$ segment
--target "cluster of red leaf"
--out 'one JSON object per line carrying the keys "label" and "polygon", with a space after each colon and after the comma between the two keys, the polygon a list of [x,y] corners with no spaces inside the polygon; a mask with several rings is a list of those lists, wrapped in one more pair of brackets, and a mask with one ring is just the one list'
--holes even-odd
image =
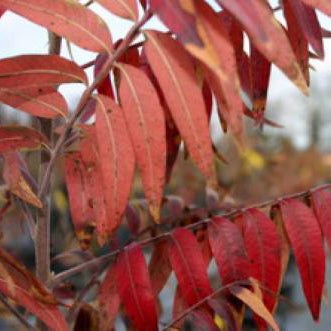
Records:
{"label": "cluster of red leaf", "polygon": [[[170,176],[181,142],[211,186],[216,186],[213,145],[209,130],[212,102],[215,97],[223,129],[231,132],[240,146],[244,146],[244,116],[252,117],[259,125],[267,121],[264,117],[271,65],[276,64],[303,93],[307,93],[309,84],[309,59],[324,57],[323,37],[326,33],[321,27],[316,14],[316,8],[331,16],[331,3],[326,0],[282,0],[287,29],[278,22],[268,2],[256,0],[216,0],[222,11],[215,10],[203,0],[163,0],[137,1],[95,0],[113,14],[136,22],[127,39],[113,43],[109,29],[103,20],[87,7],[74,0],[0,0],[1,9],[12,11],[89,51],[99,53],[93,62],[95,81],[90,86],[84,68],[71,61],[56,55],[23,55],[0,60],[0,101],[34,116],[52,119],[61,116],[66,120],[65,129],[61,128],[55,158],[64,150],[66,184],[69,194],[71,214],[81,246],[88,249],[95,227],[99,242],[103,244],[113,237],[127,206],[136,164],[139,169],[151,216],[159,223],[164,188]],[[324,233],[330,239],[328,211],[329,191],[317,191],[312,194],[313,211],[302,203],[294,200],[283,200],[276,207],[276,225],[257,209],[250,209],[239,215],[234,222],[216,216],[208,222],[208,229],[201,249],[195,236],[186,229],[178,229],[166,236],[165,242],[157,244],[149,268],[138,244],[131,245],[121,253],[115,266],[109,269],[101,291],[101,300],[109,328],[122,301],[135,327],[141,330],[156,330],[158,321],[155,299],[174,269],[179,285],[174,304],[175,319],[188,307],[198,305],[194,312],[195,318],[212,329],[214,314],[220,315],[232,329],[239,329],[237,324],[242,318],[243,310],[236,300],[216,301],[207,276],[207,266],[213,256],[216,260],[224,287],[229,285],[227,295],[239,299],[252,308],[257,315],[255,319],[261,329],[265,327],[264,319],[276,330],[276,325],[272,317],[289,253],[289,242],[292,247],[301,273],[304,291],[314,319],[318,319],[324,280],[325,260],[321,230],[316,218],[320,221]],[[35,184],[17,150],[51,147],[43,134],[28,128],[2,126],[0,130],[0,150],[5,159],[4,178],[12,194],[36,207],[41,209],[45,184],[36,195]],[[82,83],[88,86],[74,114],[69,116],[68,107],[57,87],[66,83]],[[170,31],[143,30],[144,42],[134,44],[132,40],[140,30],[138,10],[139,4],[146,10],[144,23],[154,13]],[[247,288],[234,283],[238,281],[247,281],[252,277],[260,283],[257,288],[252,281]],[[17,295],[7,286],[2,290],[16,301]],[[249,41],[249,55],[243,48],[245,34]],[[246,94],[252,106],[244,105],[241,93]],[[85,124],[93,115],[93,124]]]}

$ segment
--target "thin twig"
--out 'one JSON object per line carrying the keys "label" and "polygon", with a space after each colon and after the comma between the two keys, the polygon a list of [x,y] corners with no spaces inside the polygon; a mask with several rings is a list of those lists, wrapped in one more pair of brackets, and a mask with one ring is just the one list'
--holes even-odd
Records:
{"label": "thin twig", "polygon": [[21,209],[23,213],[29,229],[30,235],[33,241],[35,240],[36,234],[36,223],[33,217],[30,209],[26,202],[20,199],[16,198],[15,199],[17,200],[21,207]]}
{"label": "thin twig", "polygon": [[195,304],[191,306],[180,314],[177,318],[174,319],[168,324],[161,329],[162,331],[170,328],[179,321],[187,315],[189,314],[196,309],[209,300],[218,295],[222,292],[229,289],[230,288],[235,286],[246,285],[250,285],[250,282],[241,280],[242,281],[236,281],[230,284],[220,287],[214,291],[214,292],[209,295],[205,297]]}
{"label": "thin twig", "polygon": [[[47,172],[48,165],[52,156],[48,151],[42,150],[40,157],[39,182],[41,186],[44,184],[44,195],[41,200],[43,201],[43,208],[37,210],[37,218],[35,236],[35,246],[36,268],[36,275],[43,284],[47,283],[50,273],[50,232],[51,210],[51,199],[50,195],[51,187],[51,175],[45,184],[43,180]],[[62,38],[50,31],[48,32],[49,48],[48,53],[54,55],[59,55],[61,51]],[[45,135],[51,143],[52,146],[53,142],[53,121],[50,119],[40,119],[40,127],[41,133]],[[43,198],[48,195],[48,200]]]}
{"label": "thin twig", "polygon": [[[56,275],[51,282],[51,288],[57,285],[66,279],[89,268],[96,266],[100,266],[116,258],[116,256],[124,250],[127,245],[123,247],[115,250],[109,253],[78,265],[72,268],[62,272]],[[226,217],[230,218],[242,213],[246,210],[250,208],[263,208],[269,206],[274,205],[280,202],[285,199],[293,199],[302,198],[308,196],[312,192],[316,190],[330,187],[331,184],[324,184],[305,191],[292,194],[279,198],[273,199],[257,204],[244,208],[237,208],[230,212],[224,213],[216,216]],[[166,232],[150,238],[137,242],[141,246],[145,246],[150,244],[154,242],[165,238],[171,235],[171,230],[170,232]],[[207,218],[183,227],[192,231],[207,224],[212,220]]]}
{"label": "thin twig", "polygon": [[47,187],[50,180],[51,175],[57,159],[66,141],[66,140],[72,129],[72,128],[84,109],[89,100],[91,95],[95,89],[103,80],[107,76],[109,71],[111,67],[120,56],[126,51],[130,44],[135,38],[139,32],[141,27],[147,22],[152,15],[150,11],[145,11],[143,17],[131,27],[126,37],[120,45],[113,54],[113,55],[108,58],[104,64],[100,72],[97,76],[94,81],[84,92],[74,112],[69,120],[66,125],[55,146],[53,151],[44,176],[38,193],[38,197],[42,200],[47,190]]}
{"label": "thin twig", "polygon": [[0,293],[0,300],[3,305],[18,319],[23,326],[29,330],[36,330],[33,326],[29,324],[27,320],[13,307],[9,304],[4,295]]}

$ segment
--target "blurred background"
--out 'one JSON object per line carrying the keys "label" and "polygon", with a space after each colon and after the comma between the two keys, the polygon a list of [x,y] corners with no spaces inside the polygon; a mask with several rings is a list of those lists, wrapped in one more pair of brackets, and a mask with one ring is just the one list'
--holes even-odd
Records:
{"label": "blurred background", "polygon": [[[312,66],[310,96],[304,97],[279,70],[273,66],[267,106],[266,117],[282,126],[282,128],[274,128],[266,126],[261,131],[248,119],[246,125],[246,141],[248,148],[244,154],[239,153],[231,137],[223,134],[215,110],[211,126],[213,139],[221,155],[226,159],[227,163],[217,160],[217,174],[221,189],[221,204],[224,209],[241,206],[247,206],[270,199],[305,190],[323,183],[331,182],[331,42],[325,38],[326,59],[322,62],[315,60],[311,61]],[[82,253],[79,249],[70,220],[66,190],[63,180],[62,160],[59,160],[57,172],[54,177],[55,189],[53,193],[52,228],[52,242],[53,268],[58,271],[104,253],[95,243],[91,252]],[[320,323],[314,325],[304,299],[296,265],[291,263],[285,280],[284,295],[289,298],[289,302],[281,302],[278,317],[283,330],[331,330],[331,310],[328,304],[328,295],[325,295]],[[22,54],[47,53],[48,46],[47,31],[11,13],[7,13],[0,20],[0,58]],[[205,182],[196,168],[181,149],[170,183],[167,188],[167,194],[180,197],[180,202],[186,206],[206,207]],[[0,226],[2,244],[17,255],[27,266],[34,266],[33,248],[24,216],[17,208],[11,207],[1,221]],[[100,14],[109,25],[114,41],[124,36],[132,24],[106,12],[96,5],[90,7]],[[0,121],[4,124],[24,123],[29,124],[30,118],[21,112],[0,104]],[[175,279],[172,279],[161,294],[165,321],[169,321],[172,294]],[[82,85],[60,87],[72,110],[83,90]],[[0,330],[19,329],[15,320],[0,304]],[[71,52],[75,61],[82,65],[94,59],[95,55],[70,45]],[[138,201],[143,197],[139,177],[137,176],[132,197]],[[91,276],[87,273],[72,280],[77,289]],[[32,152],[25,155],[33,175],[35,158]],[[148,28],[165,29],[158,20],[154,19],[148,23]],[[330,29],[330,20],[320,14],[322,26]],[[326,248],[328,260],[328,270],[327,279],[331,279],[330,251]],[[70,57],[68,47],[64,41],[62,49],[62,56]],[[123,227],[120,240],[126,239],[128,235]],[[142,219],[147,219],[142,208],[139,212]],[[255,330],[248,322],[247,330]],[[283,24],[282,16],[277,16]],[[61,251],[67,253],[58,256]],[[215,271],[211,266],[210,273]],[[91,78],[91,70],[87,71]]]}

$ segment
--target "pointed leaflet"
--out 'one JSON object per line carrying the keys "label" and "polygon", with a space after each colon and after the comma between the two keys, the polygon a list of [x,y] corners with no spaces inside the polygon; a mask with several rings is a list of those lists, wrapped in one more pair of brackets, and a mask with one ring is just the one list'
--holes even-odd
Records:
{"label": "pointed leaflet", "polygon": [[309,43],[318,56],[322,59],[324,58],[324,51],[323,44],[321,27],[318,20],[316,13],[314,9],[306,5],[300,0],[286,0],[291,7],[299,25],[301,30]]}
{"label": "pointed leaflet", "polygon": [[294,52],[297,58],[299,64],[306,80],[307,84],[309,84],[309,58],[308,43],[306,38],[301,29],[297,18],[289,1],[285,0],[283,3],[283,9],[284,15],[286,19],[288,28],[288,37],[291,43]]}
{"label": "pointed leaflet", "polygon": [[325,257],[321,231],[318,222],[311,209],[301,202],[293,199],[282,200],[280,206],[283,220],[297,263],[301,277],[302,284],[305,295],[314,320],[318,320],[320,311],[321,300],[325,277]]}
{"label": "pointed leaflet", "polygon": [[14,301],[18,304],[37,316],[42,321],[52,330],[61,331],[65,331],[69,330],[64,317],[57,307],[57,302],[55,297],[26,269],[24,265],[15,260],[11,255],[1,248],[0,249],[0,292]]}
{"label": "pointed leaflet", "polygon": [[244,280],[250,277],[251,264],[245,250],[244,241],[242,236],[237,226],[226,218],[220,217],[213,217],[208,226],[208,230],[210,246],[214,257],[222,280],[222,284],[226,285],[238,280]]}
{"label": "pointed leaflet", "polygon": [[54,118],[60,116],[66,117],[68,113],[68,109],[66,101],[62,95],[53,89],[49,87],[43,88],[33,88],[29,88],[13,89],[0,89],[0,101],[12,107],[20,110],[35,116],[46,118]]}
{"label": "pointed leaflet", "polygon": [[98,3],[111,12],[116,15],[125,18],[135,20],[138,18],[138,13],[137,0],[97,0]]}
{"label": "pointed leaflet", "polygon": [[22,162],[24,162],[19,159],[19,155],[13,152],[10,152],[3,154],[4,160],[4,166],[3,175],[5,183],[9,186],[9,190],[15,195],[21,199],[38,208],[42,208],[42,203],[35,193],[33,191],[31,187],[27,181],[24,175],[23,166]]}
{"label": "pointed leaflet", "polygon": [[313,7],[317,9],[318,9],[324,13],[329,16],[331,16],[331,2],[328,0],[301,0],[301,1],[309,6]]}
{"label": "pointed leaflet", "polygon": [[171,177],[171,174],[179,152],[180,145],[182,140],[179,133],[177,126],[175,124],[164,96],[164,94],[155,76],[152,71],[150,64],[149,65],[145,52],[144,47],[140,59],[140,65],[141,69],[145,72],[154,86],[158,94],[160,102],[164,112],[165,117],[166,133],[166,183],[168,183]]}
{"label": "pointed leaflet", "polygon": [[157,93],[152,84],[148,79],[144,72],[130,65],[124,64],[118,64],[122,76],[119,93],[121,103],[133,145],[137,162],[141,173],[144,190],[150,206],[150,211],[156,221],[159,217],[159,210],[161,203],[165,178],[166,156],[166,149],[165,126],[163,110],[160,104]]}
{"label": "pointed leaflet", "polygon": [[0,88],[16,88],[21,87],[55,85],[66,83],[72,83],[79,82],[87,84],[87,78],[85,72],[75,63],[59,56],[55,55],[22,55],[0,60]]}
{"label": "pointed leaflet", "polygon": [[210,70],[205,70],[206,77],[211,87],[214,92],[218,102],[221,107],[222,116],[228,125],[233,134],[241,144],[242,143],[243,131],[243,106],[240,95],[240,86],[239,77],[237,71],[236,61],[234,49],[226,29],[220,17],[212,10],[210,6],[200,0],[195,2],[195,7],[197,18],[197,23],[203,39],[204,47],[189,44],[185,45],[190,52],[207,66]]}
{"label": "pointed leaflet", "polygon": [[31,128],[26,127],[22,126],[0,126],[0,153],[4,153],[6,152],[24,149],[25,150],[37,149],[44,145],[48,145],[48,141],[46,137],[41,133]]}
{"label": "pointed leaflet", "polygon": [[0,5],[22,16],[44,27],[58,35],[66,38],[84,49],[97,52],[101,52],[105,51],[110,52],[112,47],[111,36],[107,27],[104,21],[90,10],[75,0],[31,0],[27,1],[23,0],[2,0]]}
{"label": "pointed leaflet", "polygon": [[[164,97],[168,105],[173,118],[180,132],[191,155],[205,176],[211,177],[213,172],[212,167],[213,156],[210,137],[207,117],[202,93],[201,89],[198,85],[192,61],[182,46],[171,37],[166,34],[153,31],[144,31],[149,40],[145,43],[144,50],[150,64],[163,92]],[[171,90],[168,86],[172,86]]]}
{"label": "pointed leaflet", "polygon": [[120,299],[117,291],[116,282],[116,269],[112,264],[108,269],[108,270],[104,279],[99,289],[99,303],[101,330],[112,330],[120,307]]}
{"label": "pointed leaflet", "polygon": [[156,13],[166,26],[176,34],[179,38],[181,42],[185,44],[187,43],[202,46],[203,44],[198,32],[198,29],[196,25],[196,19],[194,15],[194,4],[193,0],[183,0],[181,1],[177,0],[173,1],[169,0],[150,0],[150,6],[152,11]]}
{"label": "pointed leaflet", "polygon": [[[110,75],[107,75],[103,81],[97,86],[97,90],[99,94],[102,94],[114,99],[114,94],[111,83]],[[94,79],[99,74],[102,69],[102,68],[108,57],[107,53],[104,53],[97,55],[95,62],[94,69]]]}
{"label": "pointed leaflet", "polygon": [[155,302],[151,286],[146,262],[140,246],[136,244],[130,244],[118,257],[116,268],[118,292],[123,303],[127,313],[136,329],[143,331],[153,331],[157,329],[157,316]]}
{"label": "pointed leaflet", "polygon": [[212,292],[207,273],[207,266],[204,260],[198,243],[194,235],[188,230],[183,228],[179,228],[171,233],[171,237],[169,243],[169,259],[177,278],[181,295],[189,306],[193,305],[200,301],[207,296],[212,293]]}
{"label": "pointed leaflet", "polygon": [[131,189],[135,165],[134,153],[122,110],[117,106],[113,100],[108,97],[101,95],[95,97],[97,102],[96,109],[96,136],[98,144],[98,149],[102,159],[100,163],[104,185],[104,190],[107,213],[109,220],[106,224],[98,224],[98,235],[108,237],[119,225],[127,204]]}
{"label": "pointed leaflet", "polygon": [[252,311],[258,315],[265,320],[274,331],[280,331],[280,330],[275,320],[272,315],[265,306],[259,297],[254,293],[248,289],[243,287],[236,286],[231,288],[230,287],[230,292],[236,297],[252,309]]}
{"label": "pointed leaflet", "polygon": [[165,285],[169,278],[172,271],[168,256],[168,243],[167,239],[162,241],[159,241],[155,244],[150,262],[148,267],[151,280],[151,284],[155,298],[159,294]]}
{"label": "pointed leaflet", "polygon": [[99,244],[103,246],[106,238],[102,231],[105,224],[112,221],[108,216],[107,212],[105,194],[105,185],[108,185],[103,181],[100,163],[102,160],[98,150],[95,126],[93,125],[81,125],[84,135],[80,142],[80,148],[83,162],[84,162],[87,169],[86,180],[89,190],[87,191],[90,203],[93,209],[94,216],[98,236]]}
{"label": "pointed leaflet", "polygon": [[[288,77],[292,81],[306,94],[307,92],[307,86],[290,44],[280,24],[278,23],[268,5],[265,1],[245,0],[239,0],[235,1],[231,0],[216,0],[219,4],[230,12],[243,26],[252,41],[262,54],[270,61],[276,64]],[[282,44],[282,48],[278,46]]]}
{"label": "pointed leaflet", "polygon": [[77,151],[65,155],[65,176],[69,199],[70,210],[72,219],[80,246],[84,250],[90,247],[91,239],[91,235],[93,232],[94,226],[94,215],[90,200],[89,193],[90,188],[87,181],[87,174],[88,172],[82,158],[81,153]]}
{"label": "pointed leaflet", "polygon": [[267,94],[268,89],[271,70],[271,64],[256,48],[251,42],[250,45],[250,62],[251,84],[251,94],[253,106],[252,110],[254,115],[257,122],[261,124],[263,123],[266,104]]}
{"label": "pointed leaflet", "polygon": [[243,232],[246,250],[252,263],[251,276],[258,280],[261,285],[261,289],[263,293],[263,301],[267,309],[271,312],[273,312],[277,297],[276,296],[280,284],[281,268],[281,240],[274,223],[263,213],[257,209],[252,208],[245,211],[242,215],[242,220]]}
{"label": "pointed leaflet", "polygon": [[326,238],[331,251],[331,194],[330,190],[320,189],[315,191],[311,192],[312,207],[321,227],[323,234]]}

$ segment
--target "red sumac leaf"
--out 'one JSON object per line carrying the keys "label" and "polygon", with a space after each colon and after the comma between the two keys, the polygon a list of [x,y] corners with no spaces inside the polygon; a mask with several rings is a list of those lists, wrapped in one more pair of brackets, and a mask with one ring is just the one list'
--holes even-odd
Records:
{"label": "red sumac leaf", "polygon": [[101,329],[104,330],[112,330],[118,312],[120,308],[120,298],[117,289],[116,280],[117,278],[116,269],[114,266],[110,266],[106,274],[105,278],[100,287],[99,292],[99,306],[101,318],[100,317]]}
{"label": "red sumac leaf", "polygon": [[283,9],[284,15],[286,19],[288,28],[288,38],[290,41],[294,52],[297,58],[299,64],[306,80],[307,84],[309,84],[309,57],[308,44],[307,40],[300,27],[298,19],[295,14],[289,0],[283,1]]}
{"label": "red sumac leaf", "polygon": [[306,5],[300,0],[286,0],[290,5],[296,18],[302,32],[311,46],[320,59],[324,58],[324,49],[323,44],[321,27],[318,20],[316,13],[314,9]]}
{"label": "red sumac leaf", "polygon": [[[205,106],[201,89],[198,85],[192,61],[184,48],[169,35],[150,30],[145,32],[148,39],[144,47],[144,51],[163,92],[164,97],[166,101],[172,116],[183,138],[192,158],[193,158],[204,175],[210,178],[213,174],[212,165],[213,157],[207,117]],[[168,86],[172,86],[171,90]]]}
{"label": "red sumac leaf", "polygon": [[235,51],[230,39],[227,31],[220,17],[213,11],[211,7],[201,0],[195,1],[195,8],[199,27],[204,43],[203,47],[199,47],[194,45],[185,45],[188,50],[208,67],[210,70],[205,70],[206,78],[210,85],[215,95],[220,108],[222,118],[224,119],[237,141],[243,144],[243,106],[240,95],[240,82],[237,70]]}
{"label": "red sumac leaf", "polygon": [[97,0],[98,3],[111,12],[116,15],[125,18],[135,20],[138,18],[138,11],[137,0]]}
{"label": "red sumac leaf", "polygon": [[57,301],[55,298],[25,267],[24,265],[17,261],[9,254],[0,247],[0,292],[9,297],[19,305],[22,306],[30,312],[34,314],[52,330],[59,331],[70,331],[63,315],[59,310],[57,306]]}
{"label": "red sumac leaf", "polygon": [[68,107],[66,101],[62,95],[51,88],[32,88],[10,89],[0,89],[0,101],[12,107],[20,110],[35,116],[46,118],[54,118],[60,116],[66,117],[68,113]]}
{"label": "red sumac leaf", "polygon": [[90,188],[88,184],[87,174],[88,172],[84,163],[80,152],[73,152],[65,155],[65,178],[68,191],[70,208],[72,219],[80,245],[83,249],[87,249],[90,245],[92,232],[94,227],[94,215],[89,195]]}
{"label": "red sumac leaf", "polygon": [[166,158],[166,143],[164,114],[156,91],[152,84],[144,72],[128,64],[117,64],[122,76],[119,93],[122,107],[130,134],[138,166],[141,172],[143,187],[150,206],[150,211],[155,220],[159,220],[159,213],[163,192],[163,187],[165,182]]}
{"label": "red sumac leaf", "polygon": [[267,95],[271,70],[271,64],[257,49],[251,42],[250,47],[250,61],[251,83],[251,94],[253,106],[253,114],[256,120],[259,124],[263,123],[266,104]]}
{"label": "red sumac leaf", "polygon": [[22,126],[0,126],[0,153],[4,153],[6,152],[18,150],[26,150],[37,149],[44,145],[48,145],[48,141],[46,137],[41,133],[31,128],[26,127]]}
{"label": "red sumac leaf", "polygon": [[101,95],[95,96],[97,102],[96,115],[96,136],[98,144],[98,149],[103,158],[100,163],[104,185],[104,190],[108,221],[106,224],[100,223],[97,227],[99,237],[109,237],[119,225],[127,204],[130,193],[134,173],[135,163],[134,154],[131,141],[122,110],[115,103],[111,98]]}
{"label": "red sumac leaf", "polygon": [[147,265],[140,246],[136,244],[130,244],[118,257],[116,268],[118,292],[128,315],[132,321],[137,330],[147,331],[150,330],[152,331],[157,330],[157,315],[155,302],[152,288],[150,282]]}
{"label": "red sumac leaf", "polygon": [[111,36],[105,22],[98,16],[77,1],[73,0],[31,0],[27,1],[23,0],[2,0],[0,5],[30,20],[35,23],[40,25],[57,34],[68,39],[79,46],[90,51],[101,52],[105,51],[110,52],[112,48]]}
{"label": "red sumac leaf", "polygon": [[202,46],[202,41],[200,38],[196,24],[196,20],[194,15],[191,9],[194,8],[194,0],[186,0],[182,1],[176,0],[173,1],[169,0],[150,0],[151,10],[156,13],[167,27],[175,33],[179,38],[182,43],[190,43]]}
{"label": "red sumac leaf", "polygon": [[73,83],[78,82],[87,84],[87,78],[85,72],[75,63],[59,56],[55,55],[22,55],[0,60],[0,88],[12,88],[40,86],[55,85],[66,83]]}
{"label": "red sumac leaf", "polygon": [[329,16],[331,16],[331,4],[329,0],[301,0],[301,1],[309,6],[313,7],[317,9],[318,9],[324,13]]}
{"label": "red sumac leaf", "polygon": [[22,162],[19,157],[19,155],[14,152],[3,153],[4,161],[4,165],[3,174],[4,180],[9,187],[10,191],[21,199],[33,205],[38,208],[42,208],[42,203],[27,181],[22,170]]}
{"label": "red sumac leaf", "polygon": [[[276,296],[280,285],[281,269],[281,240],[274,223],[262,212],[257,209],[252,208],[245,211],[242,215],[242,220],[243,232],[246,250],[252,264],[251,276],[258,280],[261,285],[261,289],[263,293],[263,301],[267,309],[271,312],[273,312],[277,298]],[[257,321],[260,326],[261,320],[258,319]]]}
{"label": "red sumac leaf", "polygon": [[171,233],[171,237],[169,241],[169,259],[178,280],[180,292],[188,305],[194,305],[212,292],[207,273],[207,266],[202,255],[199,245],[194,235],[188,230],[183,228],[179,228]]}
{"label": "red sumac leaf", "polygon": [[282,200],[280,206],[283,220],[297,263],[301,277],[303,289],[314,320],[318,320],[319,316],[322,294],[325,278],[325,256],[321,231],[317,220],[312,210],[301,202],[293,199]]}
{"label": "red sumac leaf", "polygon": [[[292,81],[297,85],[300,90],[307,94],[307,87],[306,83],[290,44],[282,28],[273,15],[268,3],[264,1],[244,0],[239,0],[235,1],[229,0],[217,0],[219,4],[229,11],[235,16],[242,25],[254,44],[265,57],[271,62],[275,63],[288,77]],[[278,46],[282,44],[282,48]]]}
{"label": "red sumac leaf", "polygon": [[327,240],[329,247],[331,251],[331,194],[330,190],[322,189],[318,189],[318,190],[311,192],[312,206],[315,214],[318,220],[321,227],[323,233]]}
{"label": "red sumac leaf", "polygon": [[151,280],[151,283],[155,297],[158,295],[165,285],[170,276],[172,270],[168,256],[168,244],[169,244],[167,240],[163,240],[156,243],[154,247],[152,255],[151,260],[148,267]]}
{"label": "red sumac leaf", "polygon": [[226,285],[239,280],[245,280],[249,278],[251,274],[251,264],[245,249],[244,240],[239,230],[238,226],[227,219],[222,217],[213,217],[208,226],[208,230],[210,246],[214,257],[222,280],[222,284]]}
{"label": "red sumac leaf", "polygon": [[[99,94],[102,94],[107,96],[113,99],[114,98],[114,94],[111,83],[110,76],[111,75],[107,75],[105,79],[97,86],[97,90]],[[103,53],[98,55],[97,56],[95,61],[94,70],[94,79],[99,74],[102,68],[102,67],[107,59],[108,55],[107,53]]]}

